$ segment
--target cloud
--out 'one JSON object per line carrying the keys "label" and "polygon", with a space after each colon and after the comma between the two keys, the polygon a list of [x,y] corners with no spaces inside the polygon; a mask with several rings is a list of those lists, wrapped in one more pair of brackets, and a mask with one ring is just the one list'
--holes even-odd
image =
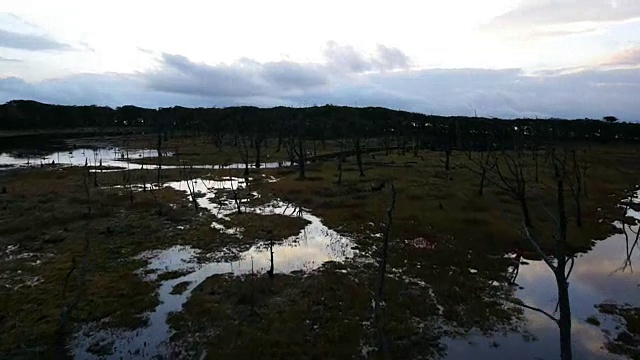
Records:
{"label": "cloud", "polygon": [[549,0],[524,0],[514,9],[497,17],[492,21],[491,26],[507,28],[514,27],[539,26],[565,24],[581,22],[601,22],[622,21],[640,18],[640,2],[631,0]]}
{"label": "cloud", "polygon": [[361,73],[371,71],[385,71],[399,69],[404,69],[410,67],[410,58],[400,50],[396,48],[389,47],[379,44],[375,52],[372,56],[368,57],[349,45],[339,45],[333,41],[329,41],[326,46],[323,52],[328,65],[329,66],[343,72],[352,73]]}
{"label": "cloud", "polygon": [[372,64],[361,53],[356,51],[351,45],[339,45],[331,40],[326,46],[323,53],[329,65],[336,68],[344,71],[358,73],[368,71],[372,69]]}
{"label": "cloud", "polygon": [[22,50],[32,51],[55,50],[70,50],[74,49],[70,45],[58,42],[45,35],[40,35],[21,33],[0,29],[0,47]]}
{"label": "cloud", "polygon": [[0,56],[0,62],[18,63],[23,61],[22,60],[13,58],[8,58]]}
{"label": "cloud", "polygon": [[621,51],[613,55],[604,61],[602,65],[617,66],[640,66],[640,46],[636,46]]}
{"label": "cloud", "polygon": [[380,44],[377,48],[376,55],[373,60],[379,69],[384,70],[405,69],[410,67],[410,61],[409,57],[400,50],[396,48],[391,48]]}
{"label": "cloud", "polygon": [[[552,71],[531,75],[519,69],[426,69],[404,68],[410,62],[403,54],[383,49],[368,57],[357,57],[349,50],[333,58],[357,65],[349,67],[350,71],[336,71],[335,62],[319,63],[298,63],[287,61],[261,63],[250,59],[242,59],[231,64],[210,65],[195,62],[181,55],[162,54],[155,69],[133,74],[84,74],[32,83],[16,78],[0,79],[0,101],[23,98],[55,103],[72,104],[101,104],[115,106],[130,104],[152,107],[180,105],[187,106],[232,106],[236,105],[279,106],[305,106],[326,104],[368,106],[380,106],[432,114],[453,115],[473,115],[472,106],[480,116],[513,117],[527,117],[600,118],[606,115],[615,115],[623,120],[640,121],[640,111],[637,107],[637,95],[640,90],[640,67],[602,67]],[[397,71],[367,70],[362,69],[392,69]]]}
{"label": "cloud", "polygon": [[231,64],[208,65],[203,63],[195,63],[183,56],[168,54],[162,54],[160,61],[160,67],[154,71],[141,74],[141,78],[146,82],[151,89],[166,92],[190,94],[219,97],[239,97],[262,96],[273,94],[283,94],[294,91],[302,91],[325,85],[328,78],[326,74],[319,65],[294,63],[287,61],[259,63],[249,59],[243,59]]}

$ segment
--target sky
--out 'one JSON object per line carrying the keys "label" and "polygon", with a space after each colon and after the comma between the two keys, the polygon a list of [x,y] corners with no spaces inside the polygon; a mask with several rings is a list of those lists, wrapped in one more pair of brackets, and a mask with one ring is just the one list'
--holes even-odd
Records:
{"label": "sky", "polygon": [[380,106],[429,114],[511,117],[600,118],[610,114],[627,121],[640,121],[640,0],[453,0],[441,1],[313,0],[155,1],[2,0],[0,4],[0,103],[15,99],[28,99],[57,104],[119,106],[129,104],[154,108],[170,106],[308,106],[330,104],[356,106]]}

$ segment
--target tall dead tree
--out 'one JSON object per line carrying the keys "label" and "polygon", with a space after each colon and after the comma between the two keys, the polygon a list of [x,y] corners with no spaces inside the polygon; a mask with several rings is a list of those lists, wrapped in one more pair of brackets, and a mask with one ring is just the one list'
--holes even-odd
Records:
{"label": "tall dead tree", "polygon": [[252,140],[256,159],[255,162],[255,168],[258,169],[261,167],[261,150],[265,141],[265,137],[261,134],[256,134]]}
{"label": "tall dead tree", "polygon": [[238,135],[239,140],[238,141],[238,149],[239,153],[244,165],[244,171],[243,176],[248,176],[249,174],[249,145],[248,140],[246,136],[240,135]]}
{"label": "tall dead tree", "polygon": [[304,114],[298,114],[298,115],[286,121],[286,125],[288,136],[284,141],[284,144],[291,160],[298,164],[299,174],[298,178],[302,180],[306,179],[305,167],[306,165],[306,155],[307,120]]}
{"label": "tall dead tree", "polygon": [[495,155],[494,157],[490,151],[476,151],[478,152],[467,151],[468,164],[462,164],[461,166],[467,169],[479,177],[478,190],[478,195],[482,197],[484,194],[484,189],[488,179],[489,174],[494,171],[497,161]]}
{"label": "tall dead tree", "polygon": [[337,169],[338,173],[337,184],[341,184],[343,173],[344,153],[343,155],[344,147],[344,146],[342,142],[340,142],[340,150],[337,161]]}
{"label": "tall dead tree", "polygon": [[511,195],[520,205],[526,227],[532,228],[533,226],[527,201],[527,185],[526,162],[523,150],[519,148],[511,152],[503,149],[500,153],[493,153],[495,164],[494,169],[498,179],[493,182],[497,187]]}
{"label": "tall dead tree", "polygon": [[575,256],[570,253],[567,241],[567,221],[565,197],[565,183],[567,179],[567,172],[568,162],[566,157],[561,158],[553,151],[550,161],[554,177],[555,189],[555,217],[550,211],[549,214],[555,226],[552,236],[552,251],[551,255],[544,251],[542,244],[536,230],[523,219],[522,224],[524,238],[533,248],[553,273],[556,282],[558,294],[558,301],[557,308],[559,312],[559,318],[541,309],[527,305],[521,302],[513,302],[516,304],[531,310],[541,313],[556,323],[559,328],[560,336],[560,354],[562,360],[572,360],[571,329],[571,309],[569,295],[569,277],[574,266]]}
{"label": "tall dead tree", "polygon": [[571,164],[570,177],[568,182],[575,208],[576,225],[581,228],[582,224],[582,196],[586,197],[586,174],[588,165],[586,163],[586,158],[583,160],[579,159],[576,153],[576,150],[571,150]]}
{"label": "tall dead tree", "polygon": [[377,281],[374,297],[374,322],[378,332],[379,349],[382,350],[385,355],[388,354],[388,345],[383,332],[383,327],[381,321],[381,305],[383,301],[383,293],[388,257],[388,252],[390,232],[393,218],[393,212],[395,208],[396,200],[396,191],[393,182],[390,184],[391,192],[391,200],[388,208],[386,212],[386,221],[383,232],[383,240],[381,248]]}
{"label": "tall dead tree", "polygon": [[356,155],[356,159],[359,171],[359,176],[361,177],[365,177],[365,176],[362,159],[362,140],[359,135],[356,135],[353,139],[352,141],[353,145]]}

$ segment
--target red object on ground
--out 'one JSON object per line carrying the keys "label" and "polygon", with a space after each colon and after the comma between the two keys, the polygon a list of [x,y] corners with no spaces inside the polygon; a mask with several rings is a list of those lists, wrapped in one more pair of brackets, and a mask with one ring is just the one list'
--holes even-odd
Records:
{"label": "red object on ground", "polygon": [[428,239],[423,237],[419,237],[411,241],[413,245],[417,248],[419,248],[429,250],[435,250],[435,249],[437,242],[435,239]]}

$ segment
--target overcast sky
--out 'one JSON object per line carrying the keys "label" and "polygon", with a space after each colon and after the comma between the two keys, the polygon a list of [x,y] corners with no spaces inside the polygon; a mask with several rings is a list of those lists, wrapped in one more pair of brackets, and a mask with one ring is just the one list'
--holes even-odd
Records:
{"label": "overcast sky", "polygon": [[164,1],[160,0],[97,1],[75,0],[0,0],[0,103],[18,98],[65,104],[136,105],[151,107],[182,105],[186,106],[275,105],[306,106],[327,104],[386,107],[427,113],[511,117],[529,116],[582,118],[615,115],[625,120],[640,120],[640,0],[449,0],[443,1],[307,0]]}

